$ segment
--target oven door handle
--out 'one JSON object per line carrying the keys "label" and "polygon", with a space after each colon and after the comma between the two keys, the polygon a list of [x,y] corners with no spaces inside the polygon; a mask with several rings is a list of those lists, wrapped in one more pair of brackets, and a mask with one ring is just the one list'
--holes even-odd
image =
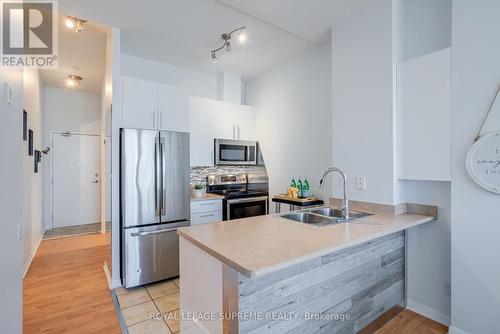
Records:
{"label": "oven door handle", "polygon": [[268,196],[261,196],[259,197],[252,197],[248,198],[238,199],[227,200],[227,203],[230,204],[241,203],[252,202],[256,201],[267,200],[268,198]]}
{"label": "oven door handle", "polygon": [[237,199],[227,200],[226,210],[227,214],[227,220],[231,220],[230,207],[231,204],[244,203],[254,202],[259,201],[265,201],[265,213],[268,214],[268,196],[261,196],[257,197],[253,197],[249,198]]}

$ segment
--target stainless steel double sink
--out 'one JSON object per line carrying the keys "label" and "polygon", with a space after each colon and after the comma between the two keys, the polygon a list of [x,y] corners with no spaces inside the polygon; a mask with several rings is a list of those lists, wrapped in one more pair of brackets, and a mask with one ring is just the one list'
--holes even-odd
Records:
{"label": "stainless steel double sink", "polygon": [[324,207],[320,208],[316,208],[298,211],[285,214],[281,215],[282,218],[292,220],[297,222],[315,226],[319,227],[324,226],[328,226],[333,224],[337,224],[346,222],[370,215],[370,214],[359,212],[350,211],[350,217],[347,219],[344,218],[340,210],[329,207]]}

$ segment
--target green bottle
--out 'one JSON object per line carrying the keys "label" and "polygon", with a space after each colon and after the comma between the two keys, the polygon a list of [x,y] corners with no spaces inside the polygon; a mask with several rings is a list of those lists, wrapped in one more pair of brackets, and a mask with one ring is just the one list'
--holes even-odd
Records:
{"label": "green bottle", "polygon": [[303,184],[301,180],[301,177],[298,177],[297,187],[298,189],[298,197],[301,198],[303,197]]}
{"label": "green bottle", "polygon": [[292,177],[291,186],[292,188],[296,188],[297,186],[296,182],[294,177]]}
{"label": "green bottle", "polygon": [[308,180],[306,179],[308,178],[304,178],[302,193],[302,197],[306,198],[310,197],[310,194],[309,189],[310,189]]}

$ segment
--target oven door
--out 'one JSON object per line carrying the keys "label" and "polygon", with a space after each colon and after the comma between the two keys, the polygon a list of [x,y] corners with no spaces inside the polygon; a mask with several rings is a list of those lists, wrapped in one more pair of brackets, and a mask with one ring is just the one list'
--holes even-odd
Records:
{"label": "oven door", "polygon": [[257,165],[257,147],[256,142],[241,141],[233,140],[225,140],[215,139],[215,161],[217,165]]}
{"label": "oven door", "polygon": [[226,201],[226,206],[224,214],[224,220],[228,220],[244,218],[263,215],[268,215],[268,196],[262,196],[260,197],[256,197],[236,199],[231,199]]}

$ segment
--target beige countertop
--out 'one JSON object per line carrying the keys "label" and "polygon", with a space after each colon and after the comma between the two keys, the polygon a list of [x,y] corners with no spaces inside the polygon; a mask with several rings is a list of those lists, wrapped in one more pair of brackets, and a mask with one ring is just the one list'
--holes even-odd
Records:
{"label": "beige countertop", "polygon": [[185,227],[178,230],[179,235],[224,263],[250,278],[259,277],[295,264],[393,233],[432,221],[436,217],[413,214],[385,215],[376,214],[345,223],[322,227],[315,227],[282,218],[277,215],[261,216],[196,226]]}
{"label": "beige countertop", "polygon": [[190,195],[191,196],[190,198],[191,202],[201,201],[210,200],[223,199],[224,197],[220,195],[210,193],[206,193],[206,191],[202,197],[196,197],[194,196],[194,192],[195,191],[191,190]]}

